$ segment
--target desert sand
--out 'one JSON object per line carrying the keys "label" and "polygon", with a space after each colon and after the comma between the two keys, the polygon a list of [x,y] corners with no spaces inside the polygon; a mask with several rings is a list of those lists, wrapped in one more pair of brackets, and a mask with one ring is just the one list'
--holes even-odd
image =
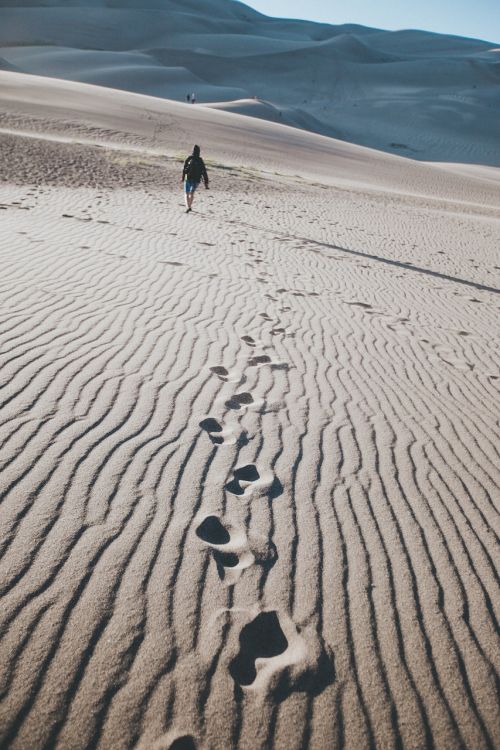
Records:
{"label": "desert sand", "polygon": [[96,84],[181,101],[194,92],[197,102],[302,128],[311,131],[416,159],[500,166],[498,135],[500,131],[500,40],[483,41],[417,30],[386,31],[355,25],[332,25],[292,19],[269,18],[234,0],[69,0],[0,0],[0,69]]}
{"label": "desert sand", "polygon": [[[494,167],[421,163],[264,120],[78,83],[4,72],[0,74],[1,222],[0,340],[1,394],[0,429],[0,746],[17,750],[194,750],[421,748],[489,750],[500,745],[498,702],[498,554],[499,442],[500,174]],[[198,192],[192,215],[184,214],[180,182],[182,161],[196,141],[203,147],[212,189]]]}

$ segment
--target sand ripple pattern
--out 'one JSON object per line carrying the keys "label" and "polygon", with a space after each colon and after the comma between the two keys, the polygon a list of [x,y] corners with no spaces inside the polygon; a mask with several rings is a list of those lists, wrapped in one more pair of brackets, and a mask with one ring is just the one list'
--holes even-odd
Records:
{"label": "sand ripple pattern", "polygon": [[[393,197],[393,217],[377,197],[241,177],[232,210],[222,189],[235,179],[220,170],[218,191],[199,197],[198,211],[186,218],[175,192],[150,186],[132,189],[1,187],[0,374],[1,427],[0,582],[0,746],[19,749],[280,748],[449,748],[492,749],[500,743],[497,711],[498,633],[499,356],[494,334],[500,299],[495,293],[418,272],[418,266],[499,288],[490,248],[500,240],[497,221],[489,217],[440,215],[446,230],[435,236],[436,219],[420,220],[427,209]],[[414,268],[392,266],[320,246],[320,242],[412,263]]]}

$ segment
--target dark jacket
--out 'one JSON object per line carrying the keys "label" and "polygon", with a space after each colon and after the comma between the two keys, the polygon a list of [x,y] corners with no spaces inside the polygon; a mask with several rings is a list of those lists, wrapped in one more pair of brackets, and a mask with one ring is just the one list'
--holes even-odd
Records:
{"label": "dark jacket", "polygon": [[192,182],[199,182],[202,178],[206,186],[208,186],[208,176],[204,162],[201,156],[190,155],[185,161],[184,164],[182,177],[183,181],[187,177],[188,180]]}

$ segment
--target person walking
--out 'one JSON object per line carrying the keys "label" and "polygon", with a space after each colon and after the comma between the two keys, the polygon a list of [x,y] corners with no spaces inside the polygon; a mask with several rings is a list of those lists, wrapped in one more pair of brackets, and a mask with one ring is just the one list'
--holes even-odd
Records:
{"label": "person walking", "polygon": [[209,189],[209,181],[207,171],[203,160],[200,154],[200,147],[195,144],[192,154],[185,159],[182,175],[182,181],[184,184],[186,213],[191,212],[195,192],[202,178],[206,189]]}

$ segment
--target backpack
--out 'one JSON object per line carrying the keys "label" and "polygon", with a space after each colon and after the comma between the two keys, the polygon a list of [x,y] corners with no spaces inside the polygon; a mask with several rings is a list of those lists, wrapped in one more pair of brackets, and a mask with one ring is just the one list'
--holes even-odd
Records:
{"label": "backpack", "polygon": [[189,159],[187,167],[186,174],[187,179],[191,182],[200,182],[203,172],[203,165],[201,160],[199,157],[191,156]]}

